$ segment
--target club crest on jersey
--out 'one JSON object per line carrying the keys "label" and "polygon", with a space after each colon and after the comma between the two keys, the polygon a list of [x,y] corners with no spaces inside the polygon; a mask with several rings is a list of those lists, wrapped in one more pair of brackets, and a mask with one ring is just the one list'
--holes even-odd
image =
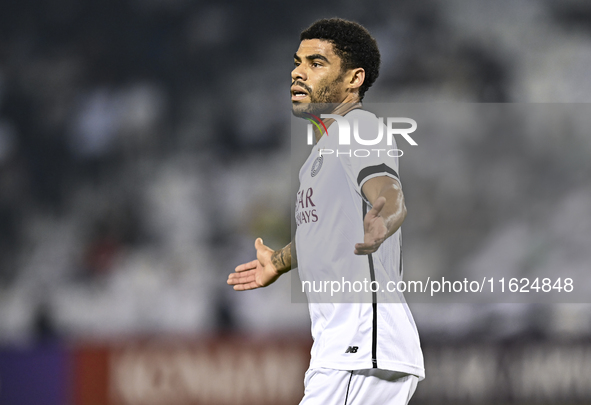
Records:
{"label": "club crest on jersey", "polygon": [[313,177],[317,175],[320,170],[322,166],[323,160],[323,156],[318,156],[320,157],[316,158],[312,166],[311,171],[311,177]]}

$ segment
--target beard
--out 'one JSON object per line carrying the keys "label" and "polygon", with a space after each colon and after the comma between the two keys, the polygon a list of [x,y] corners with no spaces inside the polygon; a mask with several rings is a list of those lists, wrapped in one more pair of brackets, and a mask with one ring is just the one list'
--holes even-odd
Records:
{"label": "beard", "polygon": [[339,103],[339,90],[338,85],[342,80],[344,75],[341,73],[338,77],[329,83],[321,82],[318,86],[317,90],[313,91],[303,83],[299,81],[293,83],[302,87],[307,91],[311,101],[307,103],[297,102],[292,102],[292,112],[294,116],[301,118],[307,118],[308,114],[313,114],[319,116],[323,113],[330,113]]}

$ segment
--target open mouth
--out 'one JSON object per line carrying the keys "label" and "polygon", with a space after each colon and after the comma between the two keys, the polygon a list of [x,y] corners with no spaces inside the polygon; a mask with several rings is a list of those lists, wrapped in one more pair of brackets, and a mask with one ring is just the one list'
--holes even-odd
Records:
{"label": "open mouth", "polygon": [[299,100],[304,98],[307,97],[307,94],[299,92],[296,92],[292,94],[292,100]]}
{"label": "open mouth", "polygon": [[302,89],[298,87],[296,87],[291,89],[291,93],[292,97],[291,96],[292,101],[299,101],[305,99],[307,96],[308,98],[308,93],[306,92]]}

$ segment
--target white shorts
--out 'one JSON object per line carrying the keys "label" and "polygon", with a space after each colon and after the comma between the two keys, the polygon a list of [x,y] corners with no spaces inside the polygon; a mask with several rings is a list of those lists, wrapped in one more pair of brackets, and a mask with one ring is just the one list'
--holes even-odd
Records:
{"label": "white shorts", "polygon": [[305,388],[305,393],[300,405],[407,405],[415,391],[419,378],[413,375],[393,371],[377,369],[351,370],[339,370],[323,368],[309,369],[306,373],[304,382]]}

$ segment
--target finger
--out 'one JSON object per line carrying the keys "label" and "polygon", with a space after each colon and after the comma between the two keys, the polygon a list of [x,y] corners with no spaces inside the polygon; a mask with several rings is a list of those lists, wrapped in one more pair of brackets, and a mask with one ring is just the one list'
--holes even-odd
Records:
{"label": "finger", "polygon": [[253,261],[246,263],[240,265],[235,268],[235,272],[240,272],[253,269],[257,267],[258,261],[259,260],[253,260]]}
{"label": "finger", "polygon": [[354,246],[356,247],[355,248],[354,253],[358,255],[365,255],[370,254],[374,252],[379,248],[379,244],[373,243],[369,244],[367,243],[359,243]]}
{"label": "finger", "polygon": [[243,284],[235,285],[233,288],[234,290],[239,291],[251,290],[254,289],[259,288],[259,285],[254,282],[255,281],[252,282],[247,284]]}
{"label": "finger", "polygon": [[356,248],[358,246],[364,248],[371,247],[376,249],[382,244],[385,239],[385,238],[379,236],[373,235],[365,235],[364,242],[356,243]]}
{"label": "finger", "polygon": [[355,250],[358,252],[363,253],[361,254],[373,253],[374,250],[375,252],[375,247],[373,246],[369,246],[366,245],[362,246],[355,246]]}
{"label": "finger", "polygon": [[263,241],[262,238],[257,238],[255,241],[255,248],[257,251],[263,247],[264,247]]}
{"label": "finger", "polygon": [[228,281],[239,282],[243,281],[244,280],[253,279],[256,275],[256,271],[252,270],[248,271],[245,271],[237,273],[233,273],[229,274],[228,279]]}
{"label": "finger", "polygon": [[376,251],[374,250],[361,250],[355,249],[354,252],[355,255],[367,255],[372,254]]}
{"label": "finger", "polygon": [[245,280],[238,282],[239,281],[234,281],[228,280],[228,284],[234,287],[235,291],[236,289],[240,289],[242,290],[246,288],[247,289],[251,289],[255,287],[256,285],[258,288],[258,284],[256,281],[253,276],[253,278],[249,279],[250,280]]}
{"label": "finger", "polygon": [[377,217],[381,211],[384,207],[386,202],[386,198],[382,196],[379,196],[375,201],[373,205],[371,210],[367,213]]}
{"label": "finger", "polygon": [[360,249],[356,248],[354,251],[354,254],[357,255],[367,255],[372,253],[374,252],[368,251],[365,249]]}
{"label": "finger", "polygon": [[249,272],[238,273],[234,273],[229,275],[227,282],[229,285],[238,286],[246,286],[256,282],[256,271],[247,271]]}

